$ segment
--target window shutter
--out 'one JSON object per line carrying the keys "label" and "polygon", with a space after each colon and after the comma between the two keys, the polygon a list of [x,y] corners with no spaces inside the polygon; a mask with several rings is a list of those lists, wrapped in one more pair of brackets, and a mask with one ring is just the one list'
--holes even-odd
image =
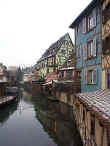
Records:
{"label": "window shutter", "polygon": [[82,55],[82,45],[80,45],[80,58]]}
{"label": "window shutter", "polygon": [[91,55],[91,43],[88,43],[87,54],[88,57],[92,56]]}
{"label": "window shutter", "polygon": [[84,19],[84,33],[86,33],[86,16]]}
{"label": "window shutter", "polygon": [[87,85],[89,81],[89,75],[88,70],[85,70],[86,78],[85,79]]}
{"label": "window shutter", "polygon": [[85,56],[85,45],[82,45],[82,49],[83,59]]}
{"label": "window shutter", "polygon": [[87,44],[85,44],[83,49],[84,53],[83,51],[84,55],[84,59],[86,60],[87,58]]}
{"label": "window shutter", "polygon": [[96,56],[97,54],[97,48],[96,44],[97,40],[96,42],[96,36],[93,41],[93,56]]}
{"label": "window shutter", "polygon": [[75,29],[75,37],[77,37],[77,26]]}
{"label": "window shutter", "polygon": [[96,24],[96,17],[97,19],[96,11],[96,7],[93,11],[93,25],[95,28]]}
{"label": "window shutter", "polygon": [[87,69],[84,69],[84,71],[82,71],[82,80],[83,84],[87,84]]}
{"label": "window shutter", "polygon": [[90,29],[90,19],[88,15],[87,22],[88,32]]}
{"label": "window shutter", "polygon": [[76,57],[78,57],[78,48],[76,48]]}
{"label": "window shutter", "polygon": [[86,33],[86,17],[85,17],[82,22],[82,33]]}
{"label": "window shutter", "polygon": [[95,83],[96,85],[97,81],[97,71],[98,70],[94,69],[93,74],[93,83]]}

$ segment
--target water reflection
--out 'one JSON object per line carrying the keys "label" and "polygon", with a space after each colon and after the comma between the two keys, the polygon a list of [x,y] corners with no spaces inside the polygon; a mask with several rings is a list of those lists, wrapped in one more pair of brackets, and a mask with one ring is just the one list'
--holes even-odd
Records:
{"label": "water reflection", "polygon": [[[36,113],[36,117],[40,122],[42,124],[43,128],[54,141],[58,146],[82,146],[82,144],[78,133],[76,129],[73,116],[73,112],[71,107],[66,105],[62,103],[54,102],[52,102],[43,97],[42,98],[38,97],[36,98],[38,99],[34,100],[33,102]],[[33,98],[35,99],[35,97]]]}
{"label": "water reflection", "polygon": [[0,130],[0,137],[2,137],[0,140],[0,145],[3,146],[54,146],[82,146],[82,144],[74,123],[72,108],[64,104],[55,102],[52,102],[47,99],[48,98],[43,96],[39,96],[34,92],[29,92],[23,90],[23,88],[20,92],[19,97],[20,95],[20,100],[1,109],[0,110],[0,125],[1,123]]}
{"label": "water reflection", "polygon": [[4,108],[3,106],[1,110],[2,110],[0,113],[0,124],[1,126],[6,123],[6,122],[10,117],[17,109],[18,103],[18,101],[13,101],[15,102],[10,105],[6,105]]}

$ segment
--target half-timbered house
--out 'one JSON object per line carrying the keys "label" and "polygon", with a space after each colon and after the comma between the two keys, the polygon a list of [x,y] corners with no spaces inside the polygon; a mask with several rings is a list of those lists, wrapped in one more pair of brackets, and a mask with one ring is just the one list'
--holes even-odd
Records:
{"label": "half-timbered house", "polygon": [[93,91],[100,89],[101,89],[102,79],[102,75],[101,56],[102,51],[101,34],[101,1],[96,0],[92,0],[92,1],[87,7],[76,19],[70,26],[70,28],[74,28],[75,30],[75,43],[76,61],[76,69],[80,71],[79,72],[81,75],[81,90],[82,92]]}
{"label": "half-timbered house", "polygon": [[89,92],[77,94],[74,98],[73,101],[74,116],[83,142],[84,146],[110,146],[110,93],[109,89],[100,89],[100,90]]}
{"label": "half-timbered house", "polygon": [[74,46],[70,37],[68,33],[67,33],[56,42],[49,47],[44,53],[40,59],[38,60],[37,64],[37,68],[38,72],[40,69],[41,75],[44,79],[47,75],[48,74],[55,72],[59,71],[58,70],[58,68],[60,68],[68,59],[72,54],[74,49]]}
{"label": "half-timbered house", "polygon": [[103,89],[108,88],[110,88],[110,0],[103,0],[102,7],[102,87]]}

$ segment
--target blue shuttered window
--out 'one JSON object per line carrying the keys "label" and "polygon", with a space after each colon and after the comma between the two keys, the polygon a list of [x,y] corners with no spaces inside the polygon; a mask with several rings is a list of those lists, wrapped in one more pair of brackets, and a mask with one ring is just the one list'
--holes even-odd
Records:
{"label": "blue shuttered window", "polygon": [[95,57],[97,54],[97,47],[96,42],[97,44],[96,38],[96,36],[94,39],[87,42],[87,54],[88,58],[93,57]]}
{"label": "blue shuttered window", "polygon": [[97,69],[91,69],[87,70],[87,84],[96,84],[97,82]]}

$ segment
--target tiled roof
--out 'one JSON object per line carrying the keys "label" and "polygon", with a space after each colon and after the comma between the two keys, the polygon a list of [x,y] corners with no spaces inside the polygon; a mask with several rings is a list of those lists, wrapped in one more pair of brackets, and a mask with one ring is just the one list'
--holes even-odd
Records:
{"label": "tiled roof", "polygon": [[67,33],[57,41],[50,46],[44,53],[40,59],[37,61],[39,62],[47,58],[55,55],[65,41],[66,36],[68,35],[70,39],[71,43],[72,43],[71,39],[69,35],[69,33]]}
{"label": "tiled roof", "polygon": [[76,95],[76,97],[77,97],[88,107],[94,112],[98,114],[99,116],[100,117],[107,122],[110,123],[110,89],[106,89],[102,90],[103,89],[92,92],[81,93]]}

